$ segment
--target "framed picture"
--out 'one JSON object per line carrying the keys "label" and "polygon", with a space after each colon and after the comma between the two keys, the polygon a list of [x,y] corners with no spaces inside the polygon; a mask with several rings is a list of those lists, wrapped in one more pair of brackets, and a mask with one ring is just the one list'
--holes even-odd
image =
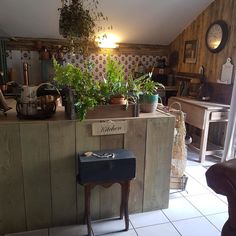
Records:
{"label": "framed picture", "polygon": [[197,40],[193,40],[189,41],[185,41],[184,54],[184,62],[187,63],[196,63],[197,45]]}

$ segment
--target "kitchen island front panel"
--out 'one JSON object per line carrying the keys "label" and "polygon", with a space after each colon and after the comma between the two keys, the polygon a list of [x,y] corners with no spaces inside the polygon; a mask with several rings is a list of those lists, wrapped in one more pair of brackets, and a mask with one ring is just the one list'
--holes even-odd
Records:
{"label": "kitchen island front panel", "polygon": [[[136,178],[131,184],[129,207],[129,212],[132,213],[167,208],[169,200],[169,187],[171,160],[175,118],[165,113],[158,112],[154,114],[144,114],[139,117],[114,119],[113,121],[127,121],[127,132],[123,134],[92,136],[92,123],[97,122],[106,122],[110,120],[86,120],[82,122],[74,120],[62,120],[24,121],[0,121],[0,131],[1,137],[0,148],[0,234],[10,233],[55,226],[76,224],[82,222],[84,211],[84,195],[83,188],[76,183],[77,165],[77,156],[79,152],[120,148],[124,148],[133,151],[136,157]],[[116,184],[110,188],[97,187],[92,190],[91,213],[93,220],[119,215],[120,193],[120,186]]]}

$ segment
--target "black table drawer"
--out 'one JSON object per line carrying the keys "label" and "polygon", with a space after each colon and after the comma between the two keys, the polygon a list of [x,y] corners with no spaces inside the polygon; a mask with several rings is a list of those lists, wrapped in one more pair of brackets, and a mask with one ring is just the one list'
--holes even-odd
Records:
{"label": "black table drawer", "polygon": [[114,158],[102,158],[91,155],[92,156],[86,156],[82,153],[79,154],[78,159],[79,170],[78,179],[79,183],[82,184],[94,182],[110,182],[126,180],[130,180],[135,177],[136,163],[136,159],[134,155],[131,151],[124,149],[115,149],[111,150],[94,151],[92,152],[99,155],[105,153],[114,153]]}

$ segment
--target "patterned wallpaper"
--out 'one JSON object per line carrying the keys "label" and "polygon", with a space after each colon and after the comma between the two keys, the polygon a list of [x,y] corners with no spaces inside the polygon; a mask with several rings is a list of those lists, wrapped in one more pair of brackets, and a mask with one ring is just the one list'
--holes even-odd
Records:
{"label": "patterned wallpaper", "polygon": [[29,66],[29,75],[30,85],[36,85],[42,83],[41,75],[42,77],[41,68],[41,62],[39,58],[39,53],[36,51],[27,51],[11,50],[7,50],[7,66],[9,71],[11,71],[11,79],[21,84],[23,83],[23,62],[27,62]]}
{"label": "patterned wallpaper", "polygon": [[[42,62],[40,58],[39,52],[35,51],[27,51],[11,50],[7,50],[7,63],[8,69],[12,69],[12,79],[22,84],[23,78],[23,63],[27,62],[29,66],[29,76],[31,85],[39,84],[45,81],[42,81]],[[160,56],[144,55],[134,55],[128,54],[130,55],[120,54],[115,54],[111,56],[111,57],[123,64],[127,74],[138,70],[138,65],[142,64],[144,68],[153,67],[151,66],[156,66],[157,62],[160,58],[165,58],[167,62],[167,55]],[[95,63],[94,72],[95,79],[101,79],[104,75],[107,57],[107,54],[92,54],[87,58]],[[76,66],[83,68],[84,59],[82,55],[77,55],[65,54],[63,60],[64,58],[64,63],[70,63]],[[53,72],[52,68],[48,70],[49,78],[53,78]]]}
{"label": "patterned wallpaper", "polygon": [[[157,60],[161,58],[160,56],[152,56],[142,55],[144,56],[136,55],[131,55],[117,54],[110,56],[114,59],[118,61],[122,64],[124,65],[125,70],[126,74],[133,72],[138,69],[138,65],[141,63],[145,68],[151,67],[156,65],[157,61]],[[91,54],[89,57],[90,60],[94,62],[95,65],[94,72],[95,79],[99,79],[103,77],[105,71],[107,56],[106,54]],[[83,67],[83,57],[79,55],[72,56],[68,54],[64,56],[65,62],[66,63],[70,63],[76,66]],[[167,57],[164,58],[167,60]]]}

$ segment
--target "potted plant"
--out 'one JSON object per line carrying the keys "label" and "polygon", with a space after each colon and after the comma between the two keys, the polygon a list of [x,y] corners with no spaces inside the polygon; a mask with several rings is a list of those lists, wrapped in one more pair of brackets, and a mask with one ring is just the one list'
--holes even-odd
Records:
{"label": "potted plant", "polygon": [[107,17],[104,16],[102,12],[97,11],[99,2],[92,0],[87,2],[87,6],[85,3],[87,1],[80,0],[71,0],[73,1],[66,0],[62,0],[62,7],[58,9],[60,11],[59,26],[59,32],[64,38],[68,39],[68,47],[69,51],[80,51],[80,53],[87,53],[88,47],[91,43],[95,44],[95,30],[101,30],[101,27],[96,27],[96,22],[99,22],[103,20],[107,20]]}
{"label": "potted plant", "polygon": [[[119,105],[115,106],[109,105],[111,99],[113,95],[120,94],[125,97],[127,97],[128,91],[127,83],[122,75],[123,73],[121,68],[113,70],[109,70],[109,75],[106,79],[98,81],[94,80],[92,71],[93,67],[93,63],[86,63],[83,70],[70,64],[63,66],[57,63],[57,62],[54,58],[53,62],[55,73],[54,79],[60,87],[64,87],[66,90],[66,95],[61,97],[66,97],[66,101],[64,103],[66,112],[70,119],[75,119],[77,116],[81,121],[85,118],[114,118],[121,117],[138,116],[138,112],[137,107],[133,104],[129,106]],[[113,77],[119,74],[120,72],[120,77]]]}
{"label": "potted plant", "polygon": [[78,67],[74,67],[71,63],[64,66],[60,65],[54,58],[53,62],[55,73],[54,79],[60,87],[67,87],[67,93],[66,108],[69,112],[73,112],[75,107],[75,112],[80,120],[84,119],[88,110],[93,108],[100,103],[99,89],[99,85],[93,79],[92,70],[92,66],[90,63],[86,63],[85,70],[82,70]]}
{"label": "potted plant", "polygon": [[163,84],[156,82],[155,82],[151,79],[152,73],[149,73],[142,76],[135,80],[134,79],[134,83],[136,86],[136,93],[139,98],[141,112],[154,112],[156,109],[158,104],[159,96],[157,92],[158,89],[162,88],[164,89],[165,88]]}
{"label": "potted plant", "polygon": [[128,87],[127,82],[125,79],[125,71],[123,65],[111,58],[110,54],[107,59],[106,69],[105,76],[102,86],[101,86],[103,90],[109,91],[108,99],[111,104],[120,104],[124,105],[128,103]]}

